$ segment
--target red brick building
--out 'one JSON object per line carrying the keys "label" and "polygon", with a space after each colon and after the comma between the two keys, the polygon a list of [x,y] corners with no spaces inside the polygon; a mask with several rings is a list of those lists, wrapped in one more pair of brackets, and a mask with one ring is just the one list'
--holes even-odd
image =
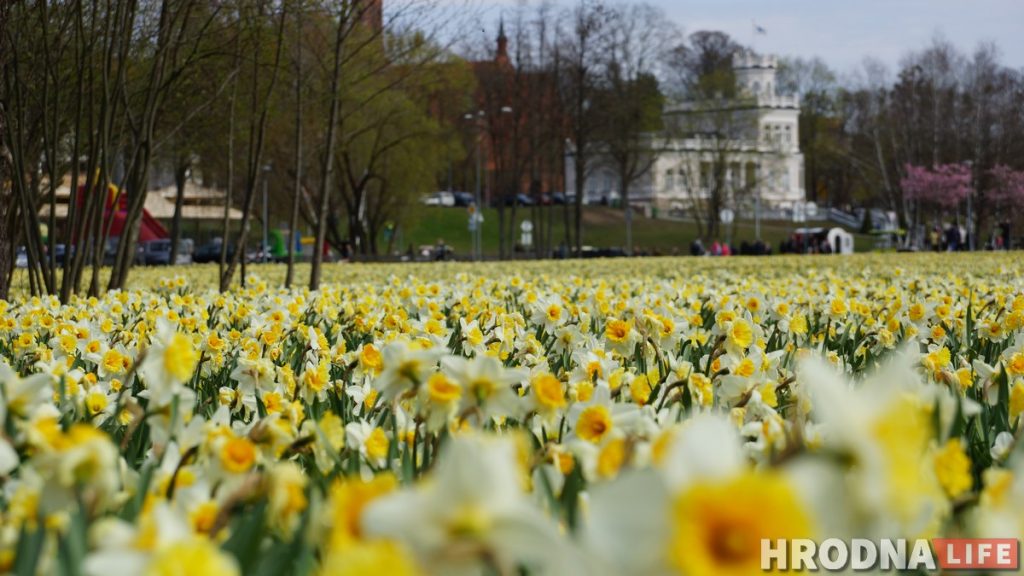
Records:
{"label": "red brick building", "polygon": [[483,137],[481,144],[487,172],[488,202],[496,201],[498,197],[522,193],[539,199],[540,195],[564,191],[564,172],[562,168],[562,144],[566,133],[564,119],[559,110],[555,78],[549,70],[528,66],[517,66],[509,52],[509,42],[502,24],[499,28],[493,59],[469,62],[477,84],[473,98],[476,108],[474,123]]}
{"label": "red brick building", "polygon": [[[431,98],[430,113],[443,124],[450,126],[461,135],[466,154],[462,162],[453,164],[448,178],[442,178],[440,185],[471,192],[475,187],[476,152],[479,147],[483,161],[482,195],[487,205],[502,197],[523,192],[540,200],[541,195],[564,191],[563,144],[566,132],[564,120],[559,113],[557,93],[552,72],[534,67],[517,67],[509,52],[509,40],[501,23],[494,47],[492,57],[484,60],[443,64],[438,66],[468,66],[473,82],[472,94],[458,93],[466,83],[445,80],[461,76],[459,71],[441,75]],[[355,8],[361,21],[373,30],[380,31],[384,25],[383,0],[358,0]]]}

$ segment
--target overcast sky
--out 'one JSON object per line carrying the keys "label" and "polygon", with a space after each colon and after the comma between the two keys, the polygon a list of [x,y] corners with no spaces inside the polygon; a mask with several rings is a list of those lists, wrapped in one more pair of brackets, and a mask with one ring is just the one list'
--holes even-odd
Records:
{"label": "overcast sky", "polygon": [[[880,59],[891,67],[895,67],[906,52],[925,47],[936,33],[943,35],[965,52],[970,53],[980,41],[995,41],[1001,50],[1003,64],[1024,68],[1024,0],[646,0],[662,9],[688,33],[703,29],[715,29],[727,32],[742,44],[751,45],[759,52],[808,57],[819,55],[838,72],[848,72],[869,55]],[[516,5],[516,0],[486,1],[496,18],[502,7]],[[765,35],[754,35],[752,21],[767,30]],[[559,0],[560,5],[573,5],[573,0]]]}

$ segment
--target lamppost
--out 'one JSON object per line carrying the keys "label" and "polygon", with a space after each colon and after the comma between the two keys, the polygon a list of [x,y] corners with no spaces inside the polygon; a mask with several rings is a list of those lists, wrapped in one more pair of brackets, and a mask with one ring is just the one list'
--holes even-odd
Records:
{"label": "lamppost", "polygon": [[262,262],[269,262],[269,257],[268,243],[269,239],[268,186],[269,175],[271,170],[271,165],[267,164],[262,167],[263,175],[263,217],[262,246]]}
{"label": "lamppost", "polygon": [[481,148],[482,130],[480,123],[486,114],[482,109],[477,112],[464,114],[464,119],[469,122],[473,122],[472,126],[475,130],[476,150],[475,149],[476,161],[475,190],[474,195],[475,211],[469,216],[472,220],[470,228],[472,235],[473,260],[480,260],[482,253],[481,231],[482,225],[481,208],[482,210],[481,193],[482,165],[482,152]]}

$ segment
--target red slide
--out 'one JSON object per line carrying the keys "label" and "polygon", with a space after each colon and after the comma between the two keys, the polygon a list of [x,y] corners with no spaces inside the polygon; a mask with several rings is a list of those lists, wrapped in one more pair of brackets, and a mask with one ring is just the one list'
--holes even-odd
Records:
{"label": "red slide", "polygon": [[[110,225],[109,237],[120,237],[123,232],[127,215],[127,197],[121,194],[118,198],[116,209],[112,207],[114,197],[117,195],[117,188],[111,184],[108,189],[108,193],[104,217],[104,225]],[[138,241],[145,242],[153,240],[169,238],[169,233],[164,226],[147,211],[143,209]],[[80,198],[84,196],[84,185],[78,189]]]}

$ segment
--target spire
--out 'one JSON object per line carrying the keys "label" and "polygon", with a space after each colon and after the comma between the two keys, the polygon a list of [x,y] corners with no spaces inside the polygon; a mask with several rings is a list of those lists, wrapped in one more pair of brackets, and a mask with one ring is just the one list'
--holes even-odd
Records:
{"label": "spire", "polygon": [[508,39],[505,33],[503,14],[502,14],[500,19],[498,36],[497,41],[497,51],[495,60],[500,63],[508,63],[509,59],[508,52]]}

